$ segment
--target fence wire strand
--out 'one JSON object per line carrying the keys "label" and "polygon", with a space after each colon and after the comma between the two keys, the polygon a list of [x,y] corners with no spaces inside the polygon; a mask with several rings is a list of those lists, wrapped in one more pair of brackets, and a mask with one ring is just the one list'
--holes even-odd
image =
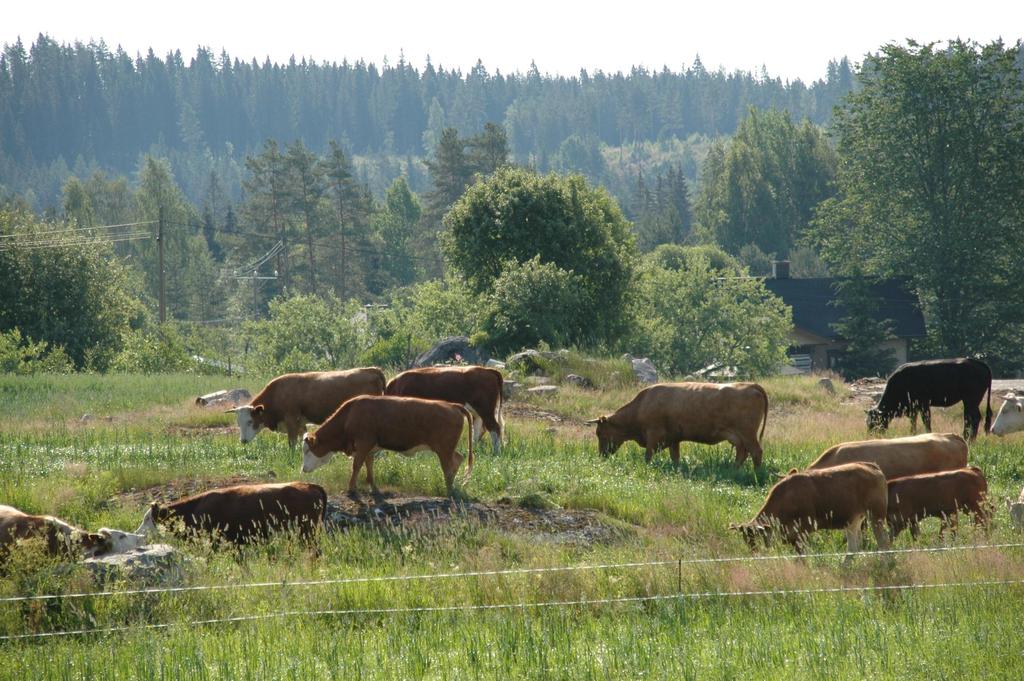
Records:
{"label": "fence wire strand", "polygon": [[389,615],[516,610],[555,607],[588,607],[605,605],[675,600],[696,600],[712,598],[768,597],[823,594],[885,592],[949,588],[962,588],[1023,585],[1024,579],[1008,579],[961,582],[827,587],[815,588],[756,590],[724,592],[720,591],[688,592],[642,596],[512,603],[390,608],[291,610],[169,623],[159,623],[7,635],[0,636],[0,641],[34,639],[93,634],[105,634],[173,628],[178,626],[189,627],[248,622],[273,619],[284,619],[296,617]]}
{"label": "fence wire strand", "polygon": [[0,597],[0,603],[97,597],[131,596],[151,594],[289,587],[302,588],[333,585],[434,580],[583,571],[627,569],[647,567],[692,565],[831,558],[854,556],[878,556],[1018,548],[1024,547],[1024,542],[1011,543],[862,551],[852,554],[845,552],[828,552],[808,554],[785,554],[677,559],[650,561],[525,568],[515,568],[481,571],[461,571],[404,575],[387,575],[290,581],[284,580],[240,583],[148,588]]}

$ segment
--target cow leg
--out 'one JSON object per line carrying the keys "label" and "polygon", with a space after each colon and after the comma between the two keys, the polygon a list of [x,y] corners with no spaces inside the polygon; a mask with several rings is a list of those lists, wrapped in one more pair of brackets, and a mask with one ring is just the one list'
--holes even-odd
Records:
{"label": "cow leg", "polygon": [[921,414],[922,422],[924,426],[926,432],[930,433],[932,431],[931,422],[931,415],[929,406],[925,405],[922,409]]}
{"label": "cow leg", "polygon": [[911,434],[916,434],[917,430],[917,423],[918,413],[916,407],[912,406],[909,411],[909,416],[911,424]]}
{"label": "cow leg", "polygon": [[763,454],[763,450],[755,435],[752,439],[745,440],[744,444],[750,455],[753,461],[754,468],[760,468],[762,464]]}
{"label": "cow leg", "polygon": [[670,455],[672,461],[675,466],[678,466],[680,461],[680,442],[676,442],[669,445]]}
{"label": "cow leg", "polygon": [[379,491],[375,484],[373,473],[374,456],[371,452],[364,456],[364,463],[366,470],[366,480],[371,489],[371,493],[375,495],[379,494]]}
{"label": "cow leg", "polygon": [[367,457],[360,449],[356,449],[355,453],[353,454],[352,471],[348,487],[348,492],[350,495],[354,495],[358,494],[357,489],[357,479],[359,471],[364,464]]}
{"label": "cow leg", "polygon": [[890,536],[887,530],[884,517],[879,517],[872,515],[870,519],[873,533],[879,550],[888,550],[891,545]]}
{"label": "cow leg", "polygon": [[294,450],[305,429],[305,424],[301,421],[303,420],[289,419],[286,422],[286,429],[290,448]]}
{"label": "cow leg", "polygon": [[447,454],[438,454],[444,477],[448,497],[454,497],[454,479],[458,469],[463,460],[463,456],[453,449]]}
{"label": "cow leg", "polygon": [[909,528],[912,538],[915,542],[918,540],[920,533],[920,528],[918,520],[915,517],[910,523]]}
{"label": "cow leg", "polygon": [[748,449],[743,439],[736,435],[731,433],[726,436],[726,440],[732,444],[735,450],[735,456],[734,465],[736,468],[740,468],[748,457]]}
{"label": "cow leg", "polygon": [[490,433],[492,444],[493,449],[496,454],[501,454],[502,441],[501,430],[499,429]]}
{"label": "cow leg", "polygon": [[851,558],[853,554],[860,550],[861,542],[861,525],[864,518],[858,517],[845,528],[845,532],[847,540],[847,561]]}
{"label": "cow leg", "polygon": [[650,464],[653,458],[654,448],[650,445],[645,446],[645,462]]}
{"label": "cow leg", "polygon": [[977,437],[981,421],[981,412],[978,406],[968,407],[968,400],[965,400],[964,415],[964,438],[970,442],[974,442]]}

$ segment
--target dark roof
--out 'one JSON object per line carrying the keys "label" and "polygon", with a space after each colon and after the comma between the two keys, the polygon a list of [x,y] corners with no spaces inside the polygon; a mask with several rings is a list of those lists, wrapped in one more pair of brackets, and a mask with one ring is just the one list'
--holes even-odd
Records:
{"label": "dark roof", "polygon": [[[835,297],[835,283],[844,280],[840,278],[779,279],[769,278],[764,281],[766,288],[792,307],[794,326],[818,336],[831,340],[841,340],[841,336],[831,327],[847,315],[846,307],[833,304]],[[926,335],[924,321],[917,297],[909,289],[907,279],[896,278],[877,281],[869,286],[872,294],[877,301],[876,316],[877,320],[891,320],[894,334],[897,338],[918,338]]]}

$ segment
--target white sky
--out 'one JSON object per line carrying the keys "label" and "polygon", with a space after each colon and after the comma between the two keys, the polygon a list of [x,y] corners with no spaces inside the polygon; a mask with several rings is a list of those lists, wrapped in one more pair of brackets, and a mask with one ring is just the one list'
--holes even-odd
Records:
{"label": "white sky", "polygon": [[959,37],[985,43],[1000,37],[1009,44],[1024,36],[1024,0],[959,0],[855,0],[848,2],[705,0],[697,4],[628,0],[616,3],[521,0],[507,3],[415,1],[318,3],[307,0],[241,2],[182,0],[172,3],[67,0],[24,2],[9,1],[1,12],[0,43],[10,43],[20,36],[27,47],[41,31],[61,42],[104,40],[112,50],[119,45],[132,55],[152,47],[161,58],[171,49],[180,49],[187,63],[198,45],[227,50],[233,58],[284,61],[293,55],[321,61],[364,60],[380,63],[386,55],[393,64],[402,49],[413,66],[422,67],[428,54],[434,63],[467,71],[480,58],[490,72],[526,71],[533,59],[543,73],[576,75],[580,68],[627,71],[634,65],[678,70],[700,55],[705,67],[760,71],[762,63],[772,76],[810,81],[824,76],[828,60],[846,55],[855,62],[884,43],[910,38],[923,42]]}

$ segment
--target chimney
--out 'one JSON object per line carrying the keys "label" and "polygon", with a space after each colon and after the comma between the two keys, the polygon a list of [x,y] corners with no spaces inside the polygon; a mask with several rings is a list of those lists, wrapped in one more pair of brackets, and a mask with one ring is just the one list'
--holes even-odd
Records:
{"label": "chimney", "polygon": [[778,260],[772,262],[772,275],[774,279],[790,279],[790,260]]}

